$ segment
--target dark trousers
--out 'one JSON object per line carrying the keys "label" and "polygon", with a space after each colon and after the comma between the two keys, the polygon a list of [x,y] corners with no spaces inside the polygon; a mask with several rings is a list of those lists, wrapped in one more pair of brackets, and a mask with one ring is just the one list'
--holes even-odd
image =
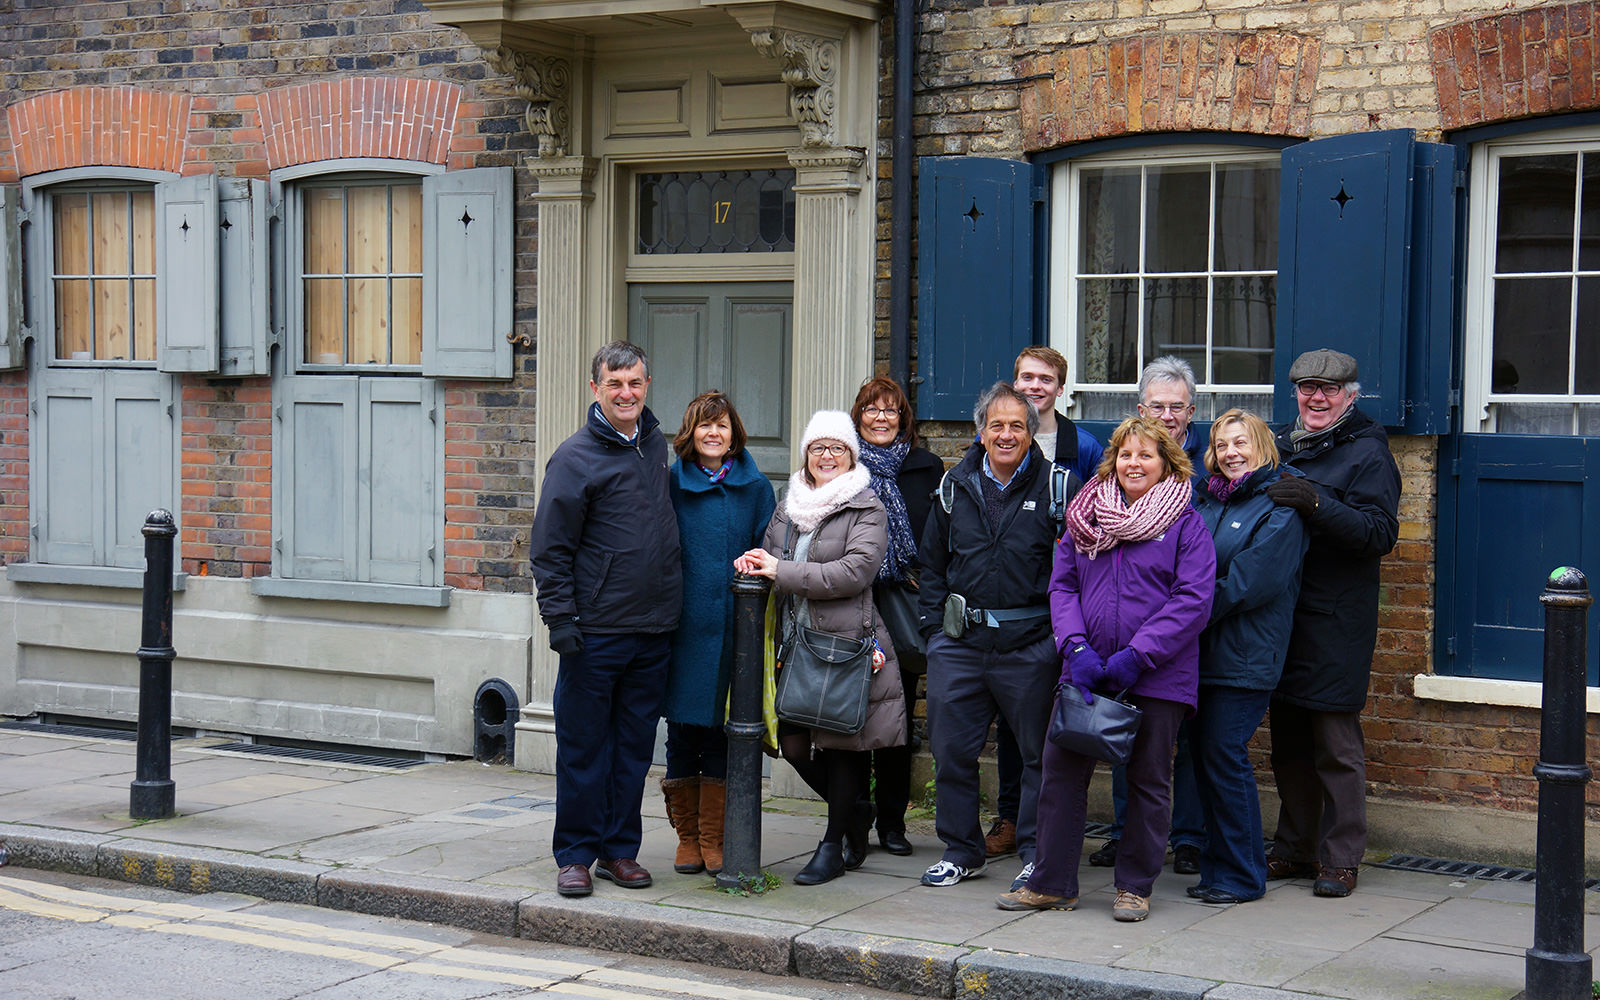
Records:
{"label": "dark trousers", "polygon": [[1271,703],[1270,729],[1272,740],[1271,762],[1281,802],[1273,854],[1298,862],[1312,862],[1335,867],[1353,868],[1360,865],[1367,840],[1364,740],[1358,712],[1341,713],[1317,711],[1276,700]]}
{"label": "dark trousers", "polygon": [[668,721],[667,729],[665,778],[706,777],[722,780],[726,778],[727,762],[727,736],[721,727]]}
{"label": "dark trousers", "polygon": [[1197,715],[1190,721],[1193,749],[1194,774],[1208,836],[1200,860],[1200,885],[1214,887],[1250,900],[1265,894],[1266,862],[1259,796],[1247,745],[1265,716],[1271,692],[1205,684],[1200,689]]}
{"label": "dark trousers", "polygon": [[554,857],[559,866],[636,858],[643,833],[640,812],[645,778],[651,762],[660,707],[664,695],[671,634],[616,634],[584,633],[584,648],[575,655],[562,655],[554,692],[556,751],[556,818],[552,841]]}
{"label": "dark trousers", "polygon": [[[1206,827],[1195,776],[1191,738],[1191,723],[1187,719],[1179,728],[1173,765],[1171,825],[1169,840],[1170,846],[1190,845],[1202,848],[1206,842]],[[1123,767],[1113,767],[1112,772],[1112,794],[1114,817],[1109,839],[1120,839],[1126,812],[1126,779]]]}
{"label": "dark trousers", "polygon": [[997,803],[996,812],[1000,818],[1016,822],[1020,808],[1023,761],[1015,736],[1002,716],[996,723],[996,736]]}
{"label": "dark trousers", "polygon": [[917,685],[920,675],[902,671],[900,675],[906,707],[905,741],[903,745],[878,749],[871,751],[872,766],[875,779],[873,795],[877,811],[877,828],[881,834],[887,832],[905,832],[905,816],[910,800],[910,780],[912,752],[910,742]]}
{"label": "dark trousers", "polygon": [[930,743],[936,767],[936,832],[945,845],[944,860],[973,869],[985,864],[986,854],[979,817],[979,757],[997,712],[1009,722],[1023,756],[1022,791],[1018,819],[1018,853],[1025,862],[1033,859],[1041,757],[1051,708],[1051,693],[1059,676],[1059,657],[1050,636],[1017,650],[1002,652],[985,651],[937,632],[929,642],[927,708]]}
{"label": "dark trousers", "polygon": [[[1181,703],[1130,695],[1128,700],[1142,709],[1143,716],[1126,769],[1129,781],[1127,820],[1120,841],[1114,872],[1115,887],[1148,898],[1164,861],[1169,827],[1173,744],[1187,707]],[[1042,785],[1039,792],[1036,865],[1027,887],[1036,892],[1068,897],[1079,896],[1079,870],[1089,787],[1096,760],[1044,743]],[[1070,687],[1061,696],[1082,697]]]}

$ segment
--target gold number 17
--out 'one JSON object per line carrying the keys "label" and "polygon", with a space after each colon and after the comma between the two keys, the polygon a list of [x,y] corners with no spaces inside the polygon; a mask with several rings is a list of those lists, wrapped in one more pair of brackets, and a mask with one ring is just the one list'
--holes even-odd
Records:
{"label": "gold number 17", "polygon": [[721,224],[726,222],[731,206],[731,201],[722,201],[714,203],[715,211],[715,223]]}

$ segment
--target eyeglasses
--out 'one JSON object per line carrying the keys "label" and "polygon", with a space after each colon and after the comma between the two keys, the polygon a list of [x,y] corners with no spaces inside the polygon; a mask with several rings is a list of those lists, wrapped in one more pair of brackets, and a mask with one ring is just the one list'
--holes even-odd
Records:
{"label": "eyeglasses", "polygon": [[1309,399],[1314,397],[1320,393],[1326,398],[1330,398],[1339,394],[1344,390],[1344,383],[1315,382],[1307,380],[1296,384],[1297,392],[1301,397]]}
{"label": "eyeglasses", "polygon": [[885,408],[874,406],[868,406],[863,408],[862,413],[864,417],[875,418],[881,416],[896,415],[900,412],[898,408]]}
{"label": "eyeglasses", "polygon": [[1141,406],[1155,415],[1168,414],[1177,415],[1193,408],[1192,404],[1168,403],[1145,403]]}
{"label": "eyeglasses", "polygon": [[813,444],[807,448],[807,454],[818,457],[841,457],[850,451],[846,445],[829,445]]}

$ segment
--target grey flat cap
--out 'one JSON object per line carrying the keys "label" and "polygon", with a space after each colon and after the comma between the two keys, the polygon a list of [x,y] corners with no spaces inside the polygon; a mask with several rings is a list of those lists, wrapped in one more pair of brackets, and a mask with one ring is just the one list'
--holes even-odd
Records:
{"label": "grey flat cap", "polygon": [[1301,354],[1292,364],[1289,374],[1290,382],[1298,383],[1307,379],[1335,383],[1346,383],[1355,381],[1359,378],[1356,359],[1349,355],[1329,349],[1318,349]]}

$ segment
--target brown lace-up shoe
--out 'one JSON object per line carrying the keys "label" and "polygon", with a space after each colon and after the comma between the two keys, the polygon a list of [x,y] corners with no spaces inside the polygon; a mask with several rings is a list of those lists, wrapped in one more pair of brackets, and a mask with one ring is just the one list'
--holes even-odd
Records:
{"label": "brown lace-up shoe", "polygon": [[1357,884],[1357,868],[1332,867],[1324,865],[1319,868],[1313,887],[1313,894],[1320,897],[1340,898],[1349,896]]}
{"label": "brown lace-up shoe", "polygon": [[595,865],[594,875],[612,882],[624,888],[635,889],[649,887],[653,881],[650,873],[633,859],[598,860]]}
{"label": "brown lace-up shoe", "polygon": [[559,870],[557,880],[557,890],[560,895],[570,897],[589,896],[592,892],[592,880],[588,866],[579,864],[563,865]]}
{"label": "brown lace-up shoe", "polygon": [[985,852],[988,857],[993,857],[1016,852],[1016,826],[1013,821],[1005,819],[996,819],[985,838]]}

